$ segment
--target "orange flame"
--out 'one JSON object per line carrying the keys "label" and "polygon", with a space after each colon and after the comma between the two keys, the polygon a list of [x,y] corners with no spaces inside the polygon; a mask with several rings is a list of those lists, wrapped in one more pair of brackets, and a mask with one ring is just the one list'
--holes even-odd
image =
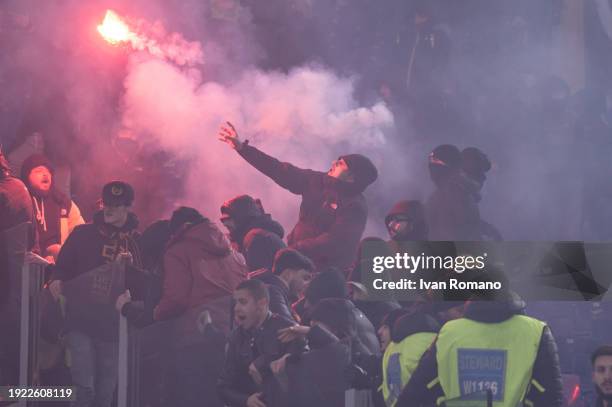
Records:
{"label": "orange flame", "polygon": [[116,13],[111,10],[107,10],[105,17],[102,24],[98,25],[97,30],[103,37],[107,41],[112,44],[116,44],[130,40],[129,39],[132,34],[128,26]]}

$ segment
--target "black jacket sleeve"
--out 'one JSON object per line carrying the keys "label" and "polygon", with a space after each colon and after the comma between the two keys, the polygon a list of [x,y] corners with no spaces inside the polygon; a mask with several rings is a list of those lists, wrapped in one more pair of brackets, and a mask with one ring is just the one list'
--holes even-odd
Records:
{"label": "black jacket sleeve", "polygon": [[241,407],[246,406],[247,399],[250,395],[242,392],[235,387],[238,380],[238,376],[236,358],[236,353],[237,351],[235,341],[230,339],[226,355],[224,366],[217,383],[217,391],[219,396],[228,406],[235,407]]}
{"label": "black jacket sleeve", "polygon": [[51,276],[51,280],[58,280],[65,281],[77,277],[82,270],[78,270],[78,258],[80,250],[78,246],[78,242],[83,239],[83,228],[77,227],[68,237],[61,249],[58,255],[55,265],[52,270]]}
{"label": "black jacket sleeve", "polygon": [[526,399],[532,401],[534,406],[558,407],[562,406],[564,401],[563,390],[563,386],[556,342],[548,326],[546,326],[543,331],[534,365],[531,385],[526,397]]}
{"label": "black jacket sleeve", "polygon": [[295,322],[288,303],[285,296],[282,292],[280,288],[272,285],[268,285],[269,296],[270,298],[269,307],[271,312],[276,314],[280,316],[289,321]]}
{"label": "black jacket sleeve", "polygon": [[301,169],[288,163],[282,162],[276,159],[247,144],[239,151],[240,155],[255,168],[270,178],[280,186],[295,194],[301,195],[307,187],[308,181],[311,174],[315,174],[315,172],[310,170]]}
{"label": "black jacket sleeve", "polygon": [[444,395],[439,382],[427,387],[438,378],[437,363],[437,352],[435,342],[422,357],[417,367],[401,393],[395,407],[427,407],[435,405],[436,399]]}

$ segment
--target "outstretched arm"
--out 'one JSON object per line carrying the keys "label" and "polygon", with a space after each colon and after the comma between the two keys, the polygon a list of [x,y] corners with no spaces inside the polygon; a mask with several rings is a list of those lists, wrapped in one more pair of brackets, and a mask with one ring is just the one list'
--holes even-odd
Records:
{"label": "outstretched arm", "polygon": [[234,149],[248,162],[258,170],[270,178],[280,186],[295,194],[302,194],[306,188],[310,174],[311,175],[316,173],[314,171],[301,169],[290,164],[282,162],[249,145],[247,141],[242,140],[234,127],[230,122],[226,122],[226,125],[221,127],[219,134],[219,140],[224,142]]}

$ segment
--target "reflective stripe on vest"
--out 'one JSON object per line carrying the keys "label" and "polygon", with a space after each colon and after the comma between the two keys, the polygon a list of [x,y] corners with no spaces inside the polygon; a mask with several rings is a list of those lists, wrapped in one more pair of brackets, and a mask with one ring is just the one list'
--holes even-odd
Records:
{"label": "reflective stripe on vest", "polygon": [[416,368],[421,357],[433,342],[436,336],[435,333],[425,332],[411,335],[405,338],[400,343],[391,342],[388,346],[383,356],[383,380],[382,387],[385,404],[390,407],[394,406],[403,388],[407,383]]}
{"label": "reflective stripe on vest", "polygon": [[478,397],[486,397],[486,391],[490,389],[493,394],[493,407],[515,407],[523,400],[529,385],[543,330],[546,324],[533,318],[521,315],[516,315],[500,323],[483,323],[463,318],[446,323],[441,330],[436,343],[438,375],[446,400],[465,398],[474,393],[478,393]]}

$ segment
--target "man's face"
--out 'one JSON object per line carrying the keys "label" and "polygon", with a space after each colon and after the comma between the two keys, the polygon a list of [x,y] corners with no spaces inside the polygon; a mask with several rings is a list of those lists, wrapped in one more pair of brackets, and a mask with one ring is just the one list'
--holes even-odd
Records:
{"label": "man's face", "polygon": [[600,394],[604,396],[612,397],[612,355],[604,355],[596,358],[594,363],[592,377],[594,383],[598,389]]}
{"label": "man's face", "polygon": [[232,233],[236,230],[236,224],[235,220],[228,215],[224,213],[220,219],[221,222],[231,234]]}
{"label": "man's face", "polygon": [[126,223],[130,207],[123,205],[116,206],[104,204],[103,205],[104,222],[118,228],[122,227]]}
{"label": "man's face", "polygon": [[344,181],[351,182],[353,181],[353,177],[351,173],[347,164],[344,159],[339,159],[333,161],[330,169],[327,174],[332,177]]}
{"label": "man's face", "polygon": [[52,179],[52,174],[46,166],[37,166],[31,170],[28,179],[29,183],[34,190],[35,191],[40,194],[44,194],[48,193],[51,187]]}
{"label": "man's face", "polygon": [[388,326],[386,325],[381,325],[381,326],[378,330],[378,334],[380,342],[381,350],[383,353],[391,341],[390,334],[390,330]]}
{"label": "man's face", "polygon": [[307,270],[303,269],[296,270],[288,268],[283,271],[283,273],[286,277],[286,281],[289,288],[289,295],[294,298],[299,298],[302,294],[312,278],[312,273]]}
{"label": "man's face", "polygon": [[410,232],[411,228],[412,230],[411,222],[408,218],[399,216],[391,219],[387,226],[388,231],[389,235],[392,239],[400,238]]}
{"label": "man's face", "polygon": [[235,302],[234,311],[236,321],[239,326],[246,330],[256,327],[267,313],[268,309],[268,301],[264,298],[257,301],[247,289],[235,290],[234,297]]}

